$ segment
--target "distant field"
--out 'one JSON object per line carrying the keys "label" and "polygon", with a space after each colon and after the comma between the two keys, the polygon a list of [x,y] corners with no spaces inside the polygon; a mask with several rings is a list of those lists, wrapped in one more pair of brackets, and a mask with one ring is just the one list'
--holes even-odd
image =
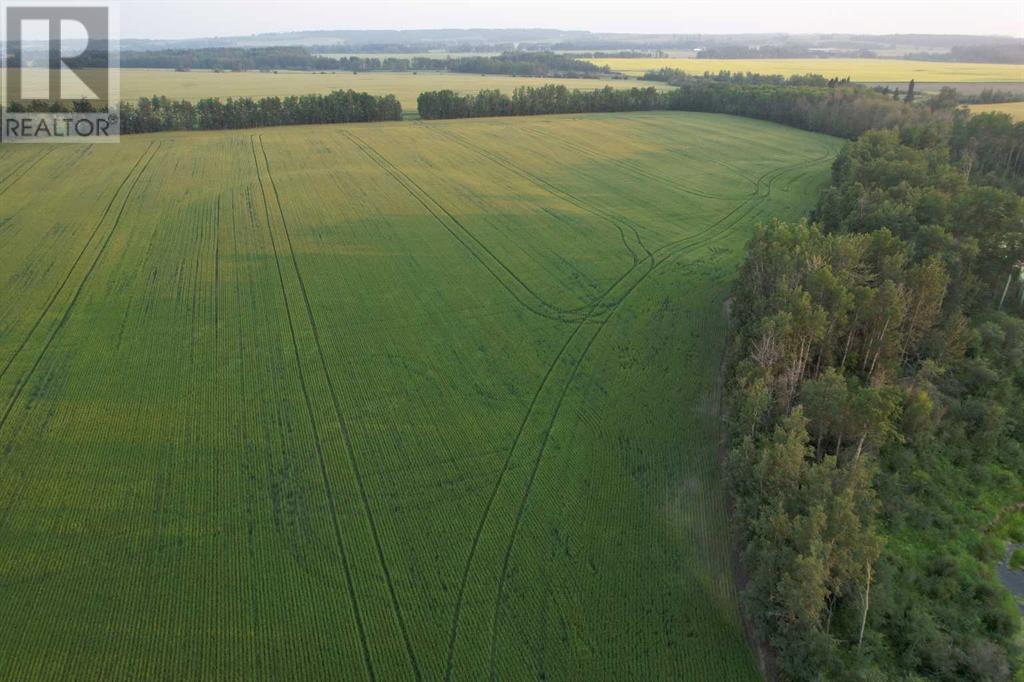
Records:
{"label": "distant field", "polygon": [[128,136],[115,145],[1,145],[0,162],[0,679],[338,680],[755,680],[759,677],[740,622],[720,464],[720,369],[729,327],[722,310],[747,239],[757,220],[799,218],[813,205],[841,141],[760,121],[713,114],[653,113],[305,127]]}
{"label": "distant field", "polygon": [[1010,115],[1017,121],[1024,121],[1024,102],[1013,102],[1011,103],[988,104],[970,105],[969,110],[974,113],[995,112],[1005,113]]}
{"label": "distant field", "polygon": [[373,53],[355,52],[329,52],[327,53],[316,53],[320,56],[332,58],[344,58],[349,57],[385,59],[386,58],[409,59],[419,57],[436,59],[471,57],[494,56],[501,53],[495,52],[427,52],[405,53],[387,53],[377,52]]}
{"label": "distant field", "polygon": [[689,59],[619,58],[614,59],[590,59],[596,64],[609,66],[615,71],[634,76],[642,76],[645,72],[666,67],[677,68],[694,73],[724,70],[789,75],[819,73],[828,77],[849,77],[858,82],[905,82],[910,80],[944,82],[1024,82],[1024,65],[949,63],[889,59],[781,59],[695,60]]}
{"label": "distant field", "polygon": [[[500,89],[508,93],[516,87],[556,83],[571,88],[592,90],[609,85],[616,88],[645,87],[656,84],[619,80],[531,78],[491,75],[461,74],[434,71],[404,72],[351,72],[321,73],[281,71],[277,73],[192,71],[188,72],[153,69],[121,69],[121,100],[135,100],[142,96],[165,95],[171,98],[195,100],[208,97],[250,97],[279,96],[324,93],[339,89],[352,89],[376,95],[393,94],[401,101],[404,111],[415,111],[417,95],[426,90],[451,89],[460,93],[475,93],[482,89]],[[44,81],[45,69],[30,70],[25,82]],[[80,96],[72,90],[66,96],[73,97]],[[665,89],[670,87],[661,83],[658,88]]]}

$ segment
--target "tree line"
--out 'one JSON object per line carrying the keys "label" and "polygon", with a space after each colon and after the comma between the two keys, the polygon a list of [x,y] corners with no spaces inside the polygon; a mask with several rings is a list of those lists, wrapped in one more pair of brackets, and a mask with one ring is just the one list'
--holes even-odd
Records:
{"label": "tree line", "polygon": [[[955,87],[943,86],[939,93],[931,96],[927,102],[928,106],[933,109],[953,107],[959,104],[985,104],[1024,101],[1024,92],[1017,92],[988,88],[976,93],[961,93]],[[873,88],[877,92],[897,100],[910,98],[912,100],[916,97],[915,88],[915,81],[911,80],[906,90],[901,90],[900,86],[880,85]]]}
{"label": "tree line", "polygon": [[408,57],[338,56],[312,52],[301,45],[252,48],[199,48],[146,51],[126,51],[121,54],[120,63],[123,68],[156,68],[181,70],[204,69],[220,71],[278,70],[329,71],[380,71],[447,70],[456,72],[532,76],[553,76],[592,77],[611,72],[607,67],[601,67],[587,61],[547,51],[507,51],[497,56],[433,57],[416,56]]}
{"label": "tree line", "polygon": [[1007,185],[1006,136],[1020,134],[1005,115],[969,116],[959,113],[863,133],[840,153],[810,222],[761,226],[750,243],[734,289],[729,398],[733,437],[728,472],[747,583],[744,603],[761,639],[774,650],[774,675],[782,679],[864,679],[1009,680],[1021,670],[1020,614],[989,568],[1002,556],[1004,544],[984,531],[992,517],[1024,493],[1024,200]]}
{"label": "tree line", "polygon": [[524,76],[584,77],[593,77],[610,73],[609,67],[596,65],[591,62],[552,52],[516,52],[510,51],[491,57],[465,57],[448,60],[447,67],[449,71],[486,74],[498,74]]}
{"label": "tree line", "polygon": [[425,119],[442,119],[495,116],[513,116],[570,113],[584,113],[650,110],[660,108],[664,100],[655,88],[641,88],[619,89],[608,87],[591,91],[571,90],[562,85],[549,84],[535,87],[526,86],[515,88],[510,96],[496,90],[481,90],[477,95],[462,95],[450,90],[421,92],[417,100],[419,115]]}
{"label": "tree line", "polygon": [[573,56],[580,59],[628,58],[669,58],[671,55],[666,51],[659,49],[644,50],[632,49],[626,50],[602,51],[578,52],[574,52]]}
{"label": "tree line", "polygon": [[512,41],[486,42],[455,42],[448,40],[424,40],[420,39],[409,42],[352,42],[315,44],[307,46],[311,52],[317,54],[407,54],[411,55],[432,52],[440,54],[449,53],[462,53],[466,54],[481,53],[498,53],[516,49],[516,43]]}
{"label": "tree line", "polygon": [[404,71],[414,69],[444,69],[449,60],[419,57],[410,58],[398,57],[340,56],[329,56],[312,52],[305,47],[295,46],[276,46],[255,48],[198,48],[145,51],[126,51],[121,53],[120,63],[123,68],[151,68],[185,70],[202,69],[219,71],[280,70],[319,71]]}
{"label": "tree line", "polygon": [[900,129],[914,144],[925,145],[944,140],[953,161],[964,163],[963,172],[984,174],[988,183],[1018,188],[1024,176],[1024,123],[1014,123],[1006,114],[971,115],[959,108],[956,92],[948,89],[922,103],[915,100],[913,82],[896,97],[859,86],[826,81],[825,87],[795,84],[802,78],[822,78],[812,76],[787,79],[787,85],[720,82],[710,78],[694,78],[679,82],[676,89],[662,92],[652,88],[573,90],[557,84],[516,88],[510,96],[497,90],[482,90],[475,95],[463,95],[450,90],[423,92],[417,101],[419,115],[425,119],[663,110],[721,113],[767,120],[797,128],[852,139],[874,129]]}
{"label": "tree line", "polygon": [[495,90],[485,90],[475,95],[462,95],[449,91],[423,92],[418,99],[418,112],[423,119],[442,118],[654,110],[698,111],[729,114],[767,120],[803,129],[852,139],[873,128],[889,128],[936,116],[932,111],[897,101],[862,87],[822,87],[779,85],[744,85],[700,79],[681,82],[675,90],[660,92],[653,88],[614,89],[610,87],[592,91],[571,90],[559,85],[517,88],[510,96]]}
{"label": "tree line", "polygon": [[809,74],[785,76],[776,74],[764,74],[749,72],[734,72],[722,69],[718,73],[706,71],[701,74],[690,73],[680,69],[666,67],[653,71],[647,71],[640,80],[665,82],[673,85],[698,80],[747,85],[776,85],[826,87],[851,86],[851,78],[827,78],[819,74]]}
{"label": "tree line", "polygon": [[972,93],[958,94],[958,102],[964,104],[981,104],[1000,103],[1024,101],[1024,92],[1016,92],[990,88],[986,88],[978,93]]}
{"label": "tree line", "polygon": [[988,45],[961,45],[951,46],[949,53],[933,52],[914,53],[905,55],[904,59],[950,62],[1000,63],[1011,64],[1024,64],[1024,45],[1019,40],[1000,44]]}
{"label": "tree line", "polygon": [[[393,95],[377,96],[351,90],[338,90],[326,95],[315,94],[302,96],[251,98],[205,98],[194,103],[187,100],[173,100],[163,96],[140,98],[136,103],[122,102],[119,112],[121,134],[128,134],[173,131],[236,129],[288,125],[384,121],[401,119],[401,104]],[[11,103],[7,110],[12,113],[25,112],[92,112],[93,108],[87,99],[68,103],[30,102],[26,104]]]}
{"label": "tree line", "polygon": [[750,46],[730,44],[723,45],[709,45],[696,52],[696,59],[762,59],[795,58],[805,59],[810,58],[875,58],[878,54],[872,50],[862,49],[831,49],[827,52],[798,45],[778,45]]}
{"label": "tree line", "polygon": [[230,98],[223,101],[216,98],[201,99],[194,104],[185,100],[170,100],[165,97],[142,98],[135,105],[128,103],[121,107],[121,134],[143,133],[170,130],[205,130],[246,128],[289,125],[385,121],[401,120],[401,104],[393,95],[377,96],[351,90],[338,90],[326,95],[318,94],[286,97],[244,98]]}

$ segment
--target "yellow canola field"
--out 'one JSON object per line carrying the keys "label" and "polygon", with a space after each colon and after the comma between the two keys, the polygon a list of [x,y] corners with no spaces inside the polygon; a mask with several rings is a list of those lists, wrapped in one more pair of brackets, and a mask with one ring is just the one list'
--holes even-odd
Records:
{"label": "yellow canola field", "polygon": [[988,104],[972,105],[969,107],[972,113],[1000,112],[1008,114],[1018,121],[1024,121],[1024,102],[1012,102],[1008,103]]}
{"label": "yellow canola field", "polygon": [[595,64],[608,66],[613,70],[632,76],[641,76],[646,72],[666,68],[675,68],[699,75],[706,71],[717,72],[723,70],[769,74],[796,75],[810,73],[819,73],[827,77],[850,77],[853,81],[872,82],[904,82],[913,79],[922,82],[1024,82],[1024,65],[938,62],[895,59],[732,59],[638,58],[589,59]]}

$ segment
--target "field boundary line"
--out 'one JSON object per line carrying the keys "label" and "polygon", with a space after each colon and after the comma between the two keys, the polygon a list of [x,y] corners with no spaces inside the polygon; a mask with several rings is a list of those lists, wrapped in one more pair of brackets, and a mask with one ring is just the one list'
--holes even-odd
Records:
{"label": "field boundary line", "polygon": [[385,578],[392,604],[413,672],[417,680],[422,678],[394,586],[392,576],[384,555],[376,523],[355,454],[351,438],[329,370],[322,347],[319,331],[291,239],[290,231],[262,139],[261,134],[258,139],[270,182],[281,219],[293,265],[300,288],[323,372],[331,398],[337,422],[371,530],[372,537]]}

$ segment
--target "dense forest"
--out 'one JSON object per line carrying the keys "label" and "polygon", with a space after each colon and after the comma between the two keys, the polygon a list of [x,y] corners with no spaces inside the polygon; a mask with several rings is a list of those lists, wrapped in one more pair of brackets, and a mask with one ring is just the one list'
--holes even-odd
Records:
{"label": "dense forest", "polygon": [[1024,541],[1024,520],[1003,513],[1024,499],[1024,209],[1018,187],[1023,126],[998,113],[969,117],[962,112],[921,120],[911,115],[892,129],[867,131],[841,152],[810,223],[768,225],[757,230],[736,283],[732,309],[736,329],[732,351],[730,394],[733,439],[729,473],[746,576],[745,602],[759,639],[770,646],[770,670],[781,679],[872,679],[1009,680],[1021,670],[1020,613],[992,572],[1009,538]]}
{"label": "dense forest", "polygon": [[[131,134],[178,130],[211,130],[248,128],[287,125],[362,122],[401,120],[401,103],[393,95],[379,96],[348,90],[338,90],[326,95],[313,94],[300,96],[252,98],[206,98],[194,103],[187,100],[171,100],[164,96],[141,98],[135,103],[123,102],[120,108],[120,134]],[[26,105],[11,103],[6,111],[13,113],[23,112],[92,112],[92,107],[86,99],[66,105],[54,105],[41,101],[30,102]]]}
{"label": "dense forest", "polygon": [[1009,115],[992,113],[968,116],[961,113],[954,118],[950,136],[950,144],[952,157],[967,178],[980,183],[1014,190],[1018,193],[1024,193],[1024,122],[1014,122]]}

